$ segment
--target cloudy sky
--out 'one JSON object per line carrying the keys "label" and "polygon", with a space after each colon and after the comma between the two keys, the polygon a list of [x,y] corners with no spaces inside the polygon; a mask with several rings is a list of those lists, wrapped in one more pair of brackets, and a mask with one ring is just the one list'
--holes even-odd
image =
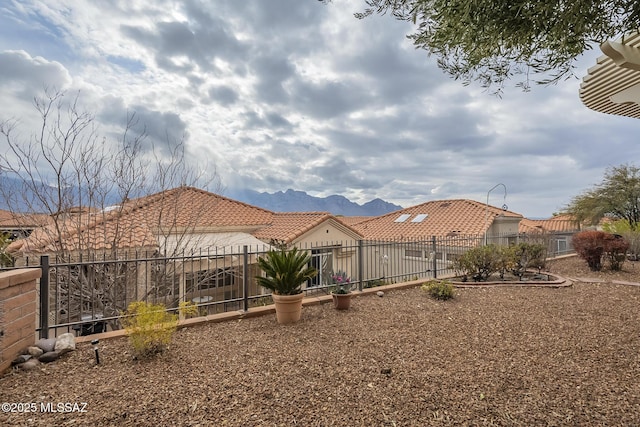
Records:
{"label": "cloudy sky", "polygon": [[[93,2],[70,0],[3,0],[0,7],[0,119],[17,119],[27,128],[36,114],[31,101],[48,86],[79,94],[81,106],[94,113],[103,133],[123,125],[127,112],[134,112],[145,124],[152,140],[178,140],[184,136],[189,158],[209,161],[215,168],[226,189],[243,188],[271,192],[296,189],[321,197],[337,193],[361,204],[377,197],[406,207],[431,200],[466,198],[486,202],[488,191],[501,182],[507,187],[507,207],[528,217],[547,217],[563,208],[576,195],[601,181],[605,168],[640,159],[640,145],[637,139],[640,121],[598,113],[585,108],[578,98],[579,79],[571,79],[550,87],[535,87],[528,94],[509,86],[500,99],[475,86],[465,86],[443,74],[424,51],[415,50],[405,37],[413,27],[384,15],[358,21],[352,14],[365,8],[362,1],[336,0],[327,5],[314,0],[185,0],[117,0]],[[581,77],[601,53],[593,50],[579,60],[576,74]],[[499,207],[505,202],[501,185],[489,193],[489,203]]]}

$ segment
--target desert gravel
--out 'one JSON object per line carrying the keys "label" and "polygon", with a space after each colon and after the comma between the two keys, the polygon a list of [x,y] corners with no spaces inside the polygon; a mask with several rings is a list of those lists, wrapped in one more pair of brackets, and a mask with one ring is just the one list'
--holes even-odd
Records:
{"label": "desert gravel", "polygon": [[[640,426],[640,287],[611,283],[614,279],[640,283],[640,266],[628,262],[621,273],[591,273],[576,257],[552,262],[550,270],[565,277],[598,279],[603,283],[578,283],[562,288],[521,287],[458,289],[454,300],[444,302],[430,299],[419,287],[388,292],[381,298],[374,295],[355,298],[349,311],[336,311],[331,304],[304,307],[301,322],[286,326],[276,324],[275,315],[179,329],[169,350],[152,360],[135,361],[125,337],[100,341],[101,364],[96,366],[92,345],[84,343],[62,359],[30,372],[12,371],[0,378],[0,402],[34,403],[35,413],[0,413],[0,425],[77,426],[445,426],[461,425],[524,426]],[[50,408],[85,412],[42,412]]]}

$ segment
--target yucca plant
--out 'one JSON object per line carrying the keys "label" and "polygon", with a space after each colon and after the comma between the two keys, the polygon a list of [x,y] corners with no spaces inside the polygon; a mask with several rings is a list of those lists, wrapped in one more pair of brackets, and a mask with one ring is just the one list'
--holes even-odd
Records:
{"label": "yucca plant", "polygon": [[263,257],[259,257],[257,261],[258,265],[267,276],[256,276],[258,284],[278,295],[295,295],[301,293],[303,284],[317,275],[318,270],[308,265],[311,259],[311,255],[306,252],[300,251],[295,247],[289,250],[283,248],[271,250]]}

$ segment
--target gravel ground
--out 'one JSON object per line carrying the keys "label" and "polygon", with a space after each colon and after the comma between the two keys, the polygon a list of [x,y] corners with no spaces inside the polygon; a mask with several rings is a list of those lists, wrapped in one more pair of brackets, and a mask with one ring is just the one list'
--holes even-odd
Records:
{"label": "gravel ground", "polygon": [[[134,361],[126,338],[100,341],[101,365],[96,365],[91,344],[79,344],[78,350],[34,372],[10,372],[0,379],[0,402],[34,403],[35,413],[0,413],[0,425],[145,426],[183,425],[188,426],[419,426],[482,425],[516,426],[551,425],[607,426],[640,425],[640,287],[614,284],[612,280],[640,281],[640,267],[627,263],[622,273],[592,273],[576,258],[553,261],[549,270],[567,277],[592,277],[606,283],[577,283],[567,288],[486,288],[458,289],[454,301],[434,301],[418,288],[387,292],[384,297],[370,296],[355,298],[349,311],[336,311],[331,304],[304,307],[302,321],[293,325],[278,325],[273,314],[257,318],[185,328],[177,332],[168,351],[152,360]],[[83,410],[87,412],[43,413],[48,404],[55,409]],[[60,408],[57,403],[79,404]]]}

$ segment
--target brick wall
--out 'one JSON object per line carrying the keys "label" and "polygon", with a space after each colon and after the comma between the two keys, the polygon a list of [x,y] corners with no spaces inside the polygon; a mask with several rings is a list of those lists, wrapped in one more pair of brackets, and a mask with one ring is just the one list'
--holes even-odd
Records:
{"label": "brick wall", "polygon": [[38,300],[36,284],[41,275],[41,269],[20,269],[6,272],[0,272],[0,373],[4,372],[10,366],[13,359],[29,346],[35,344],[36,314]]}

